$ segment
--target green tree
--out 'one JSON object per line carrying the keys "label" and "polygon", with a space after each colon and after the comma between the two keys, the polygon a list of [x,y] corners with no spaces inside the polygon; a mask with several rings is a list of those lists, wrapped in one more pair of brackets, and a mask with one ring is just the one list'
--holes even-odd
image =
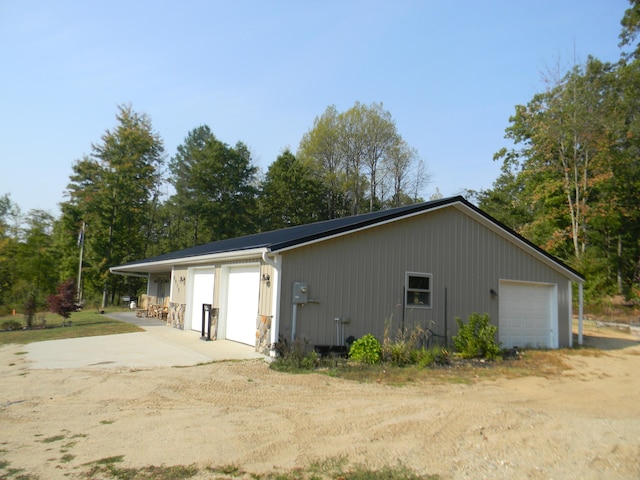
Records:
{"label": "green tree", "polygon": [[327,214],[322,208],[326,193],[322,184],[312,174],[308,166],[297,159],[289,150],[285,150],[269,168],[262,183],[259,203],[261,227],[263,231],[278,229],[328,219]]}
{"label": "green tree", "polygon": [[597,230],[601,235],[602,247],[615,274],[617,292],[631,296],[634,282],[640,281],[640,58],[629,63],[620,64],[612,77],[613,86],[610,90],[608,106],[609,112],[615,112],[607,117],[607,128],[612,138],[608,158],[610,170],[608,189],[603,191],[602,199],[598,212],[600,219]]}
{"label": "green tree", "polygon": [[312,129],[303,135],[297,154],[297,158],[304,162],[318,179],[324,184],[326,193],[325,200],[326,209],[330,218],[344,217],[348,215],[347,182],[342,149],[340,143],[340,136],[341,128],[339,114],[335,106],[329,106],[322,115],[316,118]]}
{"label": "green tree", "polygon": [[217,139],[208,126],[200,126],[191,131],[170,162],[170,174],[169,179],[175,190],[163,212],[163,221],[167,226],[168,231],[179,241],[176,247],[183,248],[220,239],[231,238],[255,232],[256,228],[257,168],[253,165],[249,149],[240,141],[233,148]]}
{"label": "green tree", "polygon": [[417,198],[416,188],[421,188],[428,179],[416,151],[406,144],[398,132],[390,113],[384,109],[382,104],[364,105],[356,101],[355,106],[340,114],[334,106],[329,106],[321,116],[315,119],[313,127],[303,136],[296,156],[306,164],[324,184],[326,189],[325,202],[330,218],[341,217],[398,205]]}
{"label": "green tree", "polygon": [[52,233],[54,221],[54,217],[49,213],[41,210],[31,210],[25,219],[24,225],[21,229],[21,237],[16,246],[12,264],[16,281],[12,289],[12,297],[15,307],[22,307],[29,300],[37,310],[46,305],[46,296],[54,291],[57,281],[56,260],[57,256],[54,249]]}
{"label": "green tree", "polygon": [[506,136],[513,140],[517,148],[501,150],[494,158],[503,160],[502,173],[491,190],[478,193],[479,206],[529,239],[573,265],[587,276],[587,298],[594,299],[615,292],[631,296],[640,271],[640,127],[640,60],[611,65],[590,57],[584,67],[576,67],[546,92],[535,96],[526,106],[517,106]]}
{"label": "green tree", "polygon": [[20,210],[12,201],[8,193],[0,197],[0,315],[8,313],[12,307],[11,302],[11,291],[16,280],[16,274],[14,266],[14,260],[18,246],[18,226],[20,215]]}
{"label": "green tree", "polygon": [[[505,171],[509,172],[513,167],[518,168],[518,181],[524,184],[523,190],[535,213],[531,222],[521,229],[526,236],[537,238],[537,242],[561,254],[567,246],[565,242],[570,242],[573,258],[578,259],[583,255],[588,244],[588,225],[591,202],[597,195],[607,171],[606,160],[609,138],[601,120],[607,116],[602,111],[602,93],[610,67],[590,57],[584,70],[578,66],[545,93],[535,95],[532,101],[525,106],[517,106],[515,115],[510,119],[511,125],[506,131],[506,137],[512,140],[519,147],[508,151],[504,148],[496,157],[504,159]],[[540,242],[546,236],[547,242]]]}
{"label": "green tree", "polygon": [[[631,7],[626,10],[622,20],[621,19],[622,30],[619,36],[620,40],[619,46],[621,47],[632,46],[637,37],[637,34],[640,29],[640,0],[629,0]],[[640,58],[640,44],[636,44],[634,50],[629,53],[623,53],[623,58],[629,59],[633,58],[637,59]]]}
{"label": "green tree", "polygon": [[[162,183],[163,143],[159,135],[153,130],[151,120],[147,115],[134,112],[130,106],[120,106],[116,115],[117,125],[113,130],[107,130],[100,143],[92,145],[92,153],[75,163],[68,190],[69,201],[62,205],[63,214],[70,216],[65,223],[69,226],[76,222],[76,233],[80,230],[80,222],[87,222],[87,232],[85,239],[85,286],[94,293],[102,292],[102,308],[108,304],[110,292],[112,301],[117,293],[124,288],[129,279],[109,275],[108,267],[146,257],[150,235],[150,225],[154,217],[155,201]],[[66,250],[66,256],[76,256],[77,251]]]}

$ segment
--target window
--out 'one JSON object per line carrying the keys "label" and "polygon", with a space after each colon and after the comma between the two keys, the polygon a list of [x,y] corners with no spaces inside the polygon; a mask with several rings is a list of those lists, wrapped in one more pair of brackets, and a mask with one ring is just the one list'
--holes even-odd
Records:
{"label": "window", "polygon": [[427,274],[407,272],[405,279],[405,303],[407,307],[427,308],[431,308],[431,275]]}

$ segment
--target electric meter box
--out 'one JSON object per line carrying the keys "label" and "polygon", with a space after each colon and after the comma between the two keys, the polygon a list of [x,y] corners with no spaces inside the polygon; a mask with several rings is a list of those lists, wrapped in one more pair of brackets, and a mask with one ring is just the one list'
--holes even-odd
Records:
{"label": "electric meter box", "polygon": [[304,304],[308,302],[308,286],[306,282],[294,282],[293,287],[293,304]]}

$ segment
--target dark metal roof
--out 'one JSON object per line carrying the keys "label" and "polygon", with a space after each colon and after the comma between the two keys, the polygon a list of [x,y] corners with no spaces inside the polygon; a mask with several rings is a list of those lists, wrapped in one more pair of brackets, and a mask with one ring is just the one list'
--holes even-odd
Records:
{"label": "dark metal roof", "polygon": [[358,229],[411,214],[432,209],[444,205],[460,201],[462,197],[449,198],[348,217],[323,221],[240,237],[216,241],[138,261],[130,262],[120,267],[146,264],[228,252],[265,248],[273,252],[308,242]]}
{"label": "dark metal roof", "polygon": [[584,276],[561,261],[507,227],[460,196],[455,196],[392,209],[324,221],[240,237],[217,241],[177,251],[138,261],[131,262],[112,269],[117,270],[124,267],[129,271],[136,266],[143,266],[156,263],[231,252],[241,252],[246,250],[263,249],[274,252],[345,233],[399,218],[436,209],[441,207],[458,203],[463,204],[515,238],[523,242],[563,268],[584,280]]}

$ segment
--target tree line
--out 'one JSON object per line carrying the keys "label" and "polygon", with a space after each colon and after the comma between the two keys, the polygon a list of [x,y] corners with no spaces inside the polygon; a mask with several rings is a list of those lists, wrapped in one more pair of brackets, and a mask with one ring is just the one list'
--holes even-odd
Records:
{"label": "tree line", "polygon": [[7,194],[0,198],[0,315],[13,310],[23,311],[26,305],[44,307],[48,295],[56,291],[56,286],[70,279],[82,279],[80,291],[84,301],[102,308],[125,295],[137,295],[144,284],[140,278],[110,275],[109,267],[213,241],[387,208],[420,201],[419,193],[429,178],[416,151],[409,147],[398,132],[390,113],[380,104],[365,105],[358,103],[341,114],[331,105],[304,136],[296,154],[286,148],[262,175],[254,162],[248,147],[242,141],[230,146],[217,138],[206,124],[190,131],[171,157],[167,158],[162,138],[154,129],[149,116],[134,111],[130,105],[120,105],[117,110],[115,127],[106,131],[97,143],[91,144],[91,153],[73,163],[59,219],[44,211],[31,211],[24,217]]}
{"label": "tree line", "polygon": [[[536,95],[525,105],[517,105],[504,134],[515,146],[497,151],[494,159],[502,162],[501,173],[490,190],[472,192],[480,207],[524,236],[585,274],[588,299],[592,301],[614,294],[637,298],[640,278],[640,45],[634,44],[640,25],[640,1],[631,0],[631,6],[624,14],[620,36],[621,58],[616,63],[604,62],[590,56],[583,65],[576,65],[563,75],[549,75],[547,90]],[[634,48],[630,53],[624,48]]]}

